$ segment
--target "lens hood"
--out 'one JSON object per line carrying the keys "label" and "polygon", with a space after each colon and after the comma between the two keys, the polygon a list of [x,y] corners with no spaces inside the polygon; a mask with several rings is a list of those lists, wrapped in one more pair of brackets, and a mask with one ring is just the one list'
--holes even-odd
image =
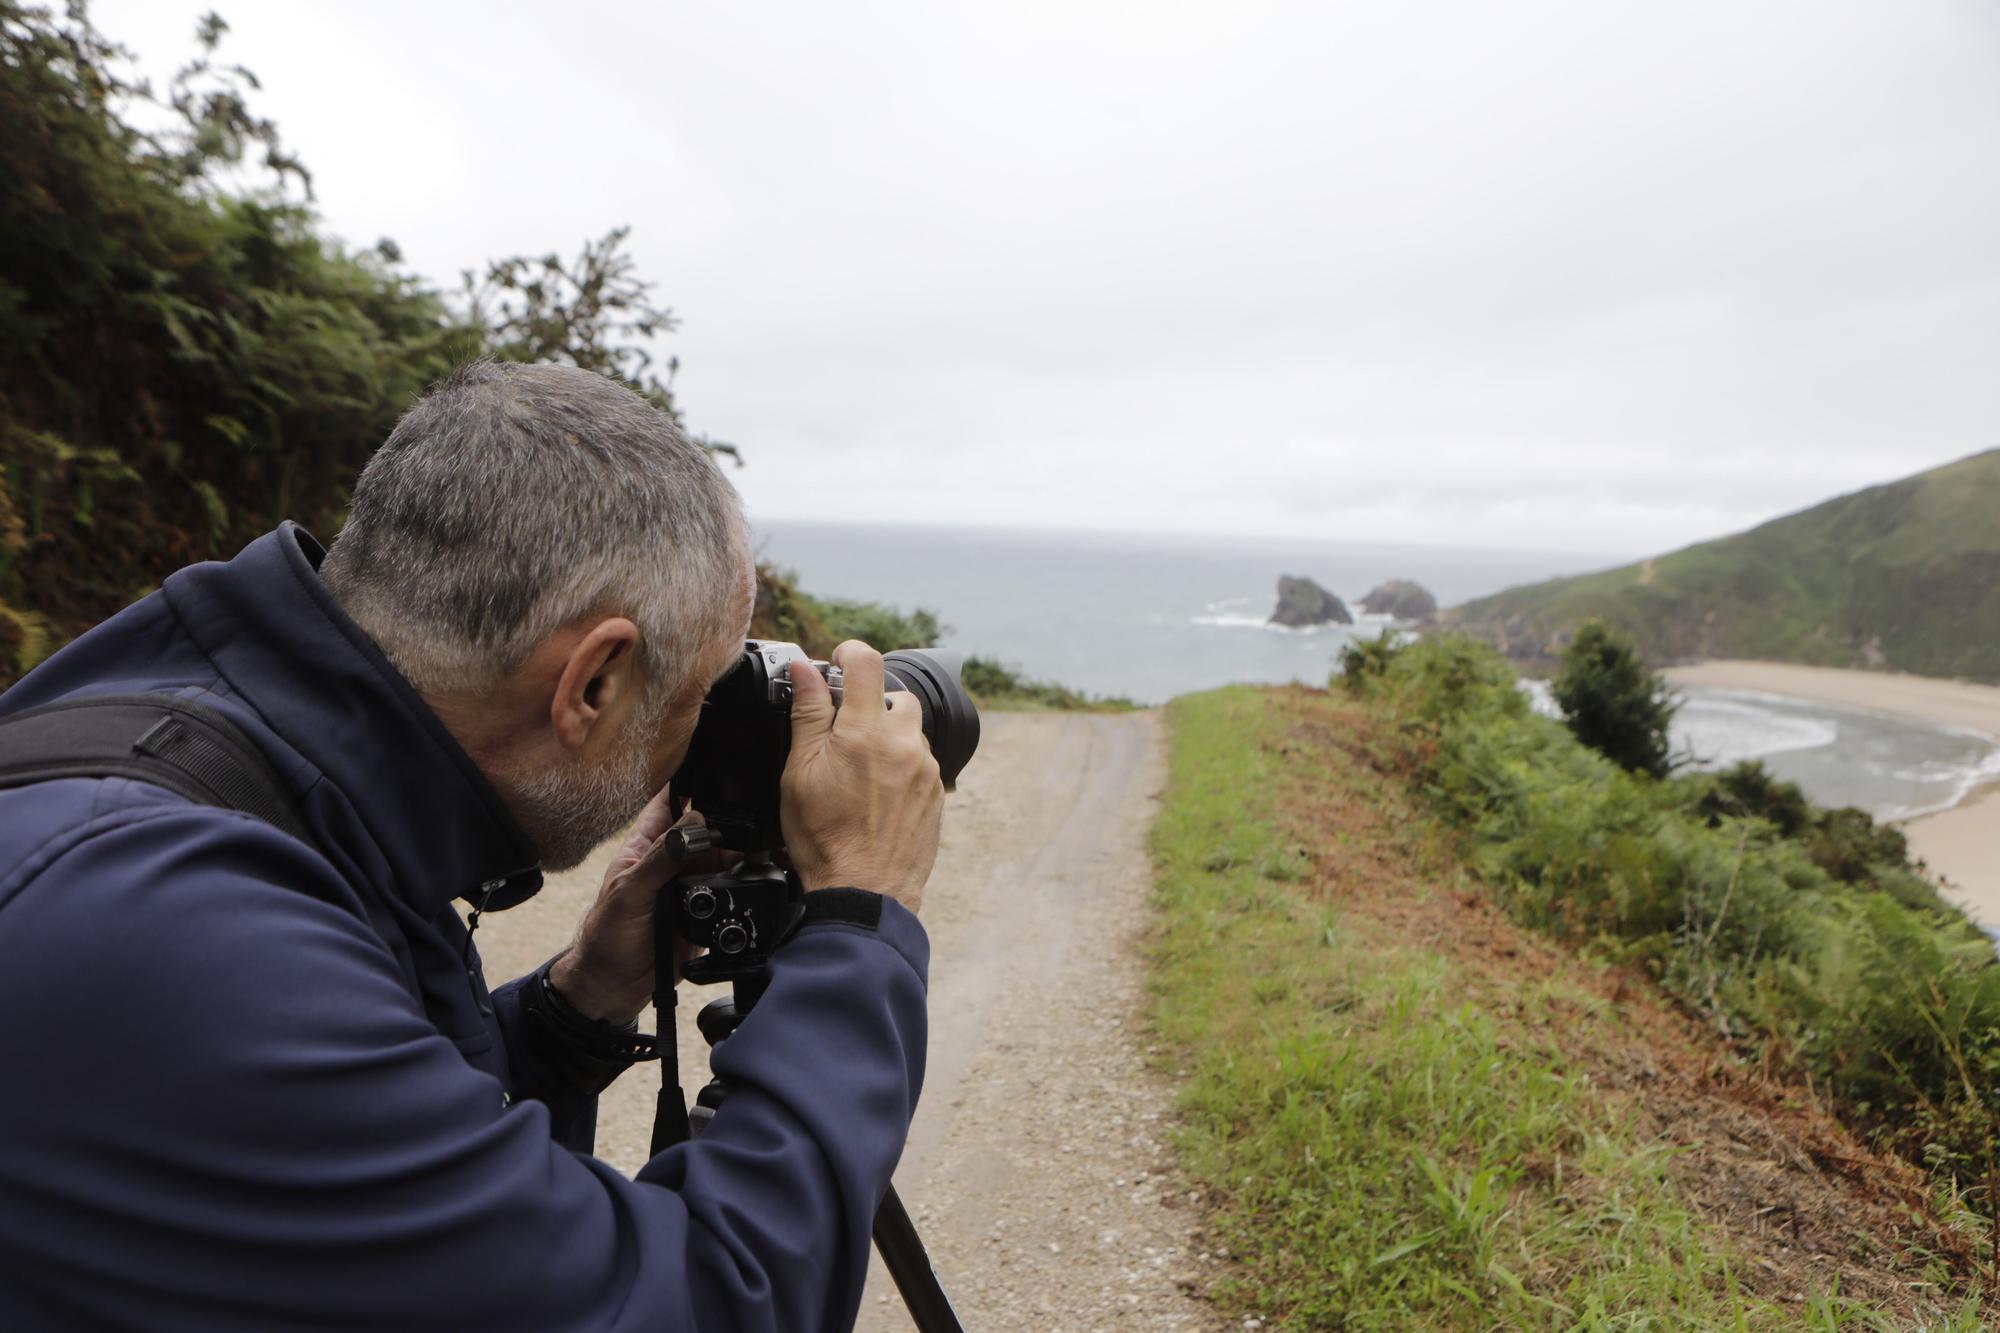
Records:
{"label": "lens hood", "polygon": [[957,777],[976,752],[980,731],[977,709],[961,682],[962,657],[956,652],[935,648],[895,650],[884,655],[885,674],[918,700],[923,718],[923,729],[939,768],[945,789],[954,789]]}

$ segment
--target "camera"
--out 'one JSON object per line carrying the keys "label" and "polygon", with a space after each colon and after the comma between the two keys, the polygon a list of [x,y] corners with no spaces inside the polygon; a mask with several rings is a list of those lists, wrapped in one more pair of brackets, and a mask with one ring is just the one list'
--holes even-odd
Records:
{"label": "camera", "polygon": [[[699,810],[705,825],[675,830],[681,858],[716,847],[741,852],[744,860],[727,870],[681,877],[669,885],[662,897],[681,936],[709,953],[687,965],[687,979],[697,982],[735,980],[761,971],[767,952],[786,936],[803,910],[803,892],[795,877],[772,860],[783,845],[779,814],[781,778],[790,752],[792,689],[788,668],[795,661],[808,662],[827,682],[839,704],[843,690],[839,667],[812,659],[797,644],[749,639],[736,665],[705,697],[686,757],[670,784],[675,800]],[[931,648],[897,650],[884,655],[884,693],[908,692],[919,704],[923,730],[948,791],[975,752],[979,737],[978,711],[960,682],[960,659],[952,652]]]}
{"label": "camera", "polygon": [[[698,1027],[712,1049],[734,1031],[769,984],[768,955],[789,934],[804,912],[804,891],[795,873],[781,866],[780,785],[791,747],[792,663],[806,661],[825,679],[839,707],[843,691],[840,668],[811,658],[794,643],[748,640],[737,663],[706,695],[685,758],[669,788],[678,806],[692,805],[706,822],[669,831],[669,849],[678,860],[719,847],[742,853],[740,862],[724,870],[678,876],[663,889],[655,917],[655,958],[667,958],[674,933],[708,951],[686,963],[682,975],[694,984],[733,983],[732,995],[711,1000],[698,1014]],[[884,655],[884,693],[906,692],[919,703],[923,730],[947,791],[973,756],[981,733],[977,709],[963,687],[958,655],[933,648],[895,650]],[[890,1186],[877,1208],[872,1236],[918,1327],[964,1333],[903,1204]],[[718,1077],[702,1089],[691,1112],[682,1095],[672,1017],[676,1000],[672,969],[658,966],[654,976],[660,1035],[642,1039],[661,1061],[662,1078],[651,1143],[653,1156],[701,1131],[722,1105],[728,1086]]]}

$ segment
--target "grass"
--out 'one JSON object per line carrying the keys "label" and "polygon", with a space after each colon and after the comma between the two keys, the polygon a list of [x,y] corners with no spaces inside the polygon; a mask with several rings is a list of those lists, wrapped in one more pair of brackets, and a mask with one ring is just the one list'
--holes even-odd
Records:
{"label": "grass", "polygon": [[[1227,1308],[1313,1329],[1629,1329],[1900,1328],[1883,1310],[1824,1289],[1791,1306],[1744,1293],[1741,1258],[1675,1187],[1672,1150],[1637,1133],[1628,1116],[1565,1057],[1576,1044],[1611,1038],[1620,1018],[1598,994],[1556,974],[1523,983],[1503,1000],[1454,961],[1452,940],[1429,941],[1397,927],[1395,917],[1324,892],[1329,857],[1382,866],[1388,834],[1359,820],[1302,834],[1285,794],[1332,792],[1356,807],[1390,803],[1390,825],[1410,826],[1386,785],[1291,736],[1270,692],[1235,688],[1176,700],[1170,707],[1170,779],[1152,835],[1162,922],[1155,946],[1154,1023],[1186,1073],[1182,1158],[1208,1195],[1214,1232],[1238,1262],[1218,1296]],[[1448,893],[1384,873],[1381,894]],[[1970,1304],[1932,1322],[1939,1330],[1980,1327]]]}

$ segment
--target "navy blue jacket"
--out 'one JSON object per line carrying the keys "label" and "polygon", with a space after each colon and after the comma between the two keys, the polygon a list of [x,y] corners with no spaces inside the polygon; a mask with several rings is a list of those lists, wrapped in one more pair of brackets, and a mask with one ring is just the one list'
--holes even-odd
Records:
{"label": "navy blue jacket", "polygon": [[735,1090],[701,1141],[662,1153],[630,1180],[587,1154],[595,1103],[563,1088],[523,1034],[517,982],[488,993],[453,903],[500,879],[500,897],[539,885],[535,851],[463,750],[317,579],[318,545],[289,523],[226,563],[195,566],[69,646],[0,698],[0,714],[94,692],[170,691],[218,708],[256,742],[291,791],[322,852],[252,819],[123,779],[63,779],[0,792],[0,1329],[270,1329],[301,1326],[446,1329],[812,1329],[849,1326],[859,1305],[873,1215],[905,1139],[925,1064],[927,940],[915,917],[884,898],[878,923],[811,923],[773,954],[770,989],[713,1061]]}

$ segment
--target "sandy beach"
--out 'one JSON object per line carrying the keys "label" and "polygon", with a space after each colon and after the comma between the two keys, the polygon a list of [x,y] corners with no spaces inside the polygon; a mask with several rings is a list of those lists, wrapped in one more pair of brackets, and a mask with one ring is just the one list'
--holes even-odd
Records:
{"label": "sandy beach", "polygon": [[[1971,729],[2000,741],[2000,687],[1914,676],[1756,661],[1713,661],[1669,669],[1663,674],[1674,684],[1761,692],[1804,700],[1896,714],[1935,723]],[[2000,927],[2000,785],[1975,792],[1953,809],[1905,823],[1913,853],[1939,878],[1950,897],[1983,924]]]}

